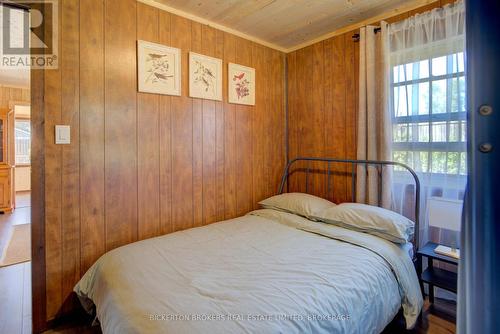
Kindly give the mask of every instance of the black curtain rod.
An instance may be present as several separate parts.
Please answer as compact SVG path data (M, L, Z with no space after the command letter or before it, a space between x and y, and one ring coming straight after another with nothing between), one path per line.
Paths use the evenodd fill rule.
M13 1L7 0L0 0L0 5L11 8L25 11L29 11L30 9L30 7L26 5L18 3Z
M358 42L360 38L360 34L356 33L357 34L353 34L352 37L353 41ZM382 28L378 27L374 29L374 33L377 33L382 30L380 29Z

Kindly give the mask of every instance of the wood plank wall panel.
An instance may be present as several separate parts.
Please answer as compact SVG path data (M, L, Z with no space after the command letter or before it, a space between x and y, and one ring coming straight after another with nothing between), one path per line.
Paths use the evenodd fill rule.
M137 205L138 189L137 168L138 161L137 152L137 116L136 83L136 12L137 1L133 0L106 0L105 5L105 150L105 193L106 249L109 250L137 240L137 222L138 214Z
M172 140L171 136L172 132L171 97L166 95L160 95L159 100L160 104L159 109L160 116L159 120L160 132L159 144L160 182L160 234L171 233L173 229L172 222ZM171 15L164 11L158 11L159 33L159 43L166 45L171 45Z
M172 46L182 49L182 96L178 97L172 97L171 113L172 117L172 170L173 174L172 191L173 195L172 202L172 221L174 230L178 230L188 228L193 226L194 217L193 196L194 198L193 183L193 102L188 96L188 51L191 47L192 32L191 21L171 14L171 42Z
M267 98L268 102L262 112L265 116L270 114L271 118L268 121L268 129L265 135L270 135L271 138L265 148L264 155L267 162L266 168L269 172L268 179L264 184L267 190L264 195L266 198L276 193L279 187L283 170L282 157L286 156L286 130L284 126L276 126L276 124L286 124L286 114L279 112L285 107L285 96L283 94L285 87L285 62L286 60L285 55L278 51L270 49L266 49L266 53L271 54L272 62L267 64L272 74L270 84L272 92L272 99ZM272 159L267 158L271 155ZM258 180L256 184L260 184ZM266 95L266 92L261 93Z
M81 272L86 271L105 250L104 199L105 188L104 183L105 178L104 169L104 40L104 3L100 0L89 0L80 2L80 111L80 174L80 194L81 260Z
M203 217L202 224L205 225L216 221L216 131L216 102L209 100L202 100L202 144L200 145L202 149L202 201ZM215 58L217 45L216 34L216 30L203 24L202 29L202 53Z
M216 128L215 132L216 142L216 220L219 221L224 219L225 213L225 121L224 102L220 101L216 101ZM216 57L219 58L224 59L224 51L225 47L224 40L224 32L217 30L216 33ZM227 101L227 66L223 65L223 100Z
M61 37L63 42L61 46L61 123L71 125L71 145L62 145L61 211L62 231L62 292L63 298L71 294L75 283L80 277L80 197L79 152L79 69L79 1L69 0L64 0L60 3L62 8ZM71 303L75 300L68 300L68 307L71 308Z
M14 101L21 102L30 103L30 90L27 88L23 88L4 86L0 86L0 109L9 108L9 102Z
M325 121L324 88L321 84L325 80L325 75L329 75L328 73L324 73L324 44L316 44L312 46L312 80L311 85L316 89L309 91L312 98L312 107L310 110L312 123L314 128L320 127ZM311 188L311 193L321 197L326 196L326 183L324 179L324 174L320 173L314 173L308 182L310 182L308 186ZM325 154L324 145L320 145L324 137L324 133L320 131L313 131L310 138L311 142L311 154L314 156L324 156ZM311 168L316 169L321 168L322 163L311 163Z
M237 216L243 215L251 210L253 206L252 200L253 194L253 188L252 169L253 146L252 142L253 137L252 133L253 129L252 123L252 119L255 115L254 108L246 105L236 105L236 118L235 122L236 140L238 144L236 152L237 185L236 192L236 198ZM236 42L237 47L236 52L237 61L242 65L247 66L252 66L252 53L253 43L245 43L242 38L237 37Z
M325 149L324 151L326 156L336 156L336 150L337 146L336 143L339 139L338 134L334 129L334 119L332 111L334 107L334 103L336 103L334 93L334 83L336 82L334 74L334 66L336 63L333 58L334 41L333 39L329 39L323 42L324 48L323 47L324 55L324 70L325 74L323 86L324 87L325 109L325 123L323 131L325 145ZM327 184L327 189L326 191L328 199L333 199L334 193L332 189L331 179L329 184ZM336 166L331 166L333 172Z
M160 128L159 101L160 97L156 94L137 93L137 134L138 180L142 180L138 184L138 238L143 239L152 237L158 235L160 230ZM159 41L159 11L156 9L141 3L137 3L137 39L158 43Z
M264 159L265 150L270 144L271 136L265 136L265 134L268 130L269 123L262 113L262 111L269 102L270 93L269 95L262 92L270 92L271 87L266 83L263 84L256 87L257 92L256 97L258 99L255 103L259 106L265 106L262 109L257 107L254 114L253 121L254 134L264 139L254 144L252 157L254 170L252 183L256 185L253 189L253 196L256 207L257 205L256 199L261 198L265 196L265 184L258 181L263 180L268 181L268 175ZM255 67L256 73L263 73L268 70L266 59L268 59L265 54L266 50L263 46L256 46L253 51L252 58L255 59Z
M359 31L352 31L314 44L299 50L287 54L288 68L288 160L301 156L319 156L323 155L339 158L356 158L356 138L359 82L359 44L352 40L352 35ZM351 201L352 193L350 171L340 165L332 165L332 175L326 197L335 202ZM292 175L288 183L291 191L305 191L305 172L306 164L297 164L291 169ZM390 23L396 22L422 12L453 2L452 0L441 0L385 20ZM320 187L328 166L324 165L317 174L309 179L309 192L320 195L326 192Z
M193 226L201 226L203 218L203 140L203 130L202 117L204 100L199 99L192 99L192 152L193 150L192 166L193 172L192 177L193 191L192 189L193 199ZM198 53L203 53L202 46L202 24L195 22L191 22L191 51Z
M287 121L288 125L287 134L288 147L287 158L289 160L299 156L299 144L298 146L300 123L299 125L300 116L298 112L298 104L297 87L298 83L297 76L297 52L287 53L287 106L288 104ZM294 164L289 172L290 176L287 180L287 191L298 191L299 179L297 176L297 164Z
M332 131L326 134L331 141L331 147L332 156L341 157L346 157L346 142L342 139L346 138L346 97L347 93L345 81L345 51L348 45L354 42L345 39L343 35L333 37L333 42L332 54L327 56L332 57L333 61L332 71L330 75L334 78L332 87L333 91L333 102L331 111ZM341 173L346 170L344 165L333 165L332 172L333 179L330 186L332 198L336 202L340 202L344 201L345 185L345 176Z
M236 105L227 103L227 78L226 78L223 93L224 97L225 127L224 135L225 149L225 154L224 158L225 162L225 186L224 190L225 206L225 218L231 218L236 217L236 189L237 185L236 152L237 149L235 137L236 133L235 125L236 119ZM224 32L224 58L227 63L232 62L236 62L236 38L237 37ZM227 67L224 71L224 76L227 77Z
M64 0L61 7L60 62L60 69L44 71L45 149L45 166L46 312L46 319L50 320L69 311L71 288L98 257L108 250L138 240L235 217L257 207L257 201L276 193L280 174L285 163L284 58L282 53L212 28L132 0ZM182 96L169 96L137 92L136 73L136 42L137 38L182 48ZM188 98L188 51L194 51L223 59L223 102ZM227 103L227 65L228 61L257 68L257 106L242 106ZM70 124L72 128L72 144L63 146L54 145L54 128L55 124ZM20 100L30 94L23 91L1 91L0 101L11 99ZM254 152L258 152L258 159L254 159Z

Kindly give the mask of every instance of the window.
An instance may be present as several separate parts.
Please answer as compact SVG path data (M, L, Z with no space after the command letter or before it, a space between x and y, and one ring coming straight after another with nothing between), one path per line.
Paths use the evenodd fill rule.
M30 139L31 141L30 128L30 120L16 119L15 122L15 161L16 165L26 164L30 164L30 158L31 147Z
M455 175L466 175L466 87L464 67L464 53L460 52L410 63L393 66L391 80L393 135L393 160L406 164L413 168L418 172L437 174L448 176Z

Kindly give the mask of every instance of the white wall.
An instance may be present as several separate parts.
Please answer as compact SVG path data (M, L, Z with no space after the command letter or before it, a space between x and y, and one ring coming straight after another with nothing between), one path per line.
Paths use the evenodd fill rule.
M30 110L30 106L28 105L15 105L14 107L15 113L15 117L30 118L31 111Z
M21 167L15 167L15 191L29 191L31 188L31 181L30 177L31 171L31 167L29 166L23 167L25 166Z

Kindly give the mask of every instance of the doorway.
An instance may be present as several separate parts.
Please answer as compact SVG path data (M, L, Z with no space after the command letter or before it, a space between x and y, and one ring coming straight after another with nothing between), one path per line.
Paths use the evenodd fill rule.
M9 101L9 109L0 115L0 135L2 143L0 153L1 160L0 167L0 237L3 241L0 250L0 268L20 263L27 262L31 259L31 225L31 204L30 195L31 183L30 177L31 173L30 158L31 145L30 122L30 106L28 101Z
M24 210L28 211L31 206L31 163L30 159L31 149L31 134L30 105L14 105L14 141L13 139L15 157L14 158L14 180L15 202L15 208L19 210Z

